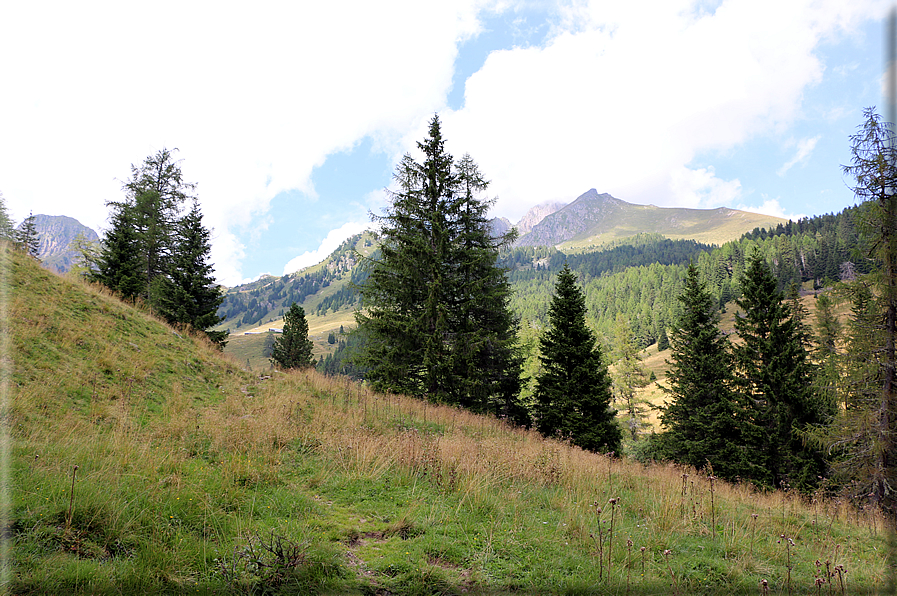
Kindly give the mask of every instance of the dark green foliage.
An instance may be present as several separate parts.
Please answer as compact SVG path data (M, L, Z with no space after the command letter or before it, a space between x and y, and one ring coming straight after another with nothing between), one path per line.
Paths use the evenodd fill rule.
M336 349L332 354L328 354L318 366L319 371L331 376L342 375L360 381L366 377L368 369L360 364L357 355L364 352L365 339L362 331L356 330L346 336L339 339L336 345Z
M124 201L107 203L111 210L111 226L96 257L90 257L88 277L105 285L127 299L142 298L172 325L186 325L204 332L215 343L223 348L227 332L207 330L221 321L217 311L222 302L220 291L214 280L212 266L208 263L211 248L209 231L203 226L198 201L192 195L195 185L183 181L180 167L170 151L164 149L146 159L140 167L132 166L132 177L124 186L126 197ZM181 213L182 206L190 197L193 201L191 209L185 214Z
M308 326L305 316L304 309L296 304L292 304L285 314L283 332L275 341L273 348L272 362L284 368L304 368L314 366L315 361L312 355L312 343L308 338Z
M358 285L366 311L357 313L357 322L366 339L359 364L369 368L368 376L376 389L422 396L434 402L455 404L477 411L506 416L525 425L528 413L518 403L520 361L516 354L516 322L509 312L510 287L502 269L496 265L498 249L512 238L492 238L486 212L491 203L476 198L488 185L468 155L455 163L445 149L438 118L432 118L427 139L417 145L425 157L421 164L407 154L398 166L394 177L398 187L384 216L377 218L381 224L381 250L367 263L368 278Z
M737 303L741 311L734 321L741 342L732 349L739 386L744 398L755 404L755 422L764 432L763 442L754 460L768 472L752 480L777 487L788 485L801 490L809 490L818 484L818 478L826 475L821 451L802 442L800 433L809 426L828 422L834 413L832 405L817 396L814 389L815 367L809 360L807 349L809 342L805 328L777 286L777 281L756 251L750 259L742 284L743 296Z
M678 297L683 306L682 315L673 329L666 391L672 399L662 410L660 419L665 432L655 437L655 443L660 445L659 453L662 457L699 468L712 463L714 473L722 478L733 481L739 478L757 478L764 473L754 462L756 454L750 447L757 442L759 430L752 425L749 415L753 409L735 389L728 342L718 327L719 315L706 283L700 280L696 267L692 264L688 268L684 292Z
M670 348L670 343L668 335L665 327L661 327L657 340L657 347L658 351L666 350Z
M335 334L331 331L328 336L327 340L328 344L332 345L336 343L336 338Z
M36 229L34 216L32 212L22 223L19 229L16 233L16 239L22 250L34 258L38 258L39 250L39 237Z
M171 324L186 325L205 332L209 339L223 348L228 334L222 331L207 331L222 320L216 313L223 299L219 288L215 283L212 266L209 262L211 247L209 230L203 226L198 202L194 200L192 209L176 223L178 230L176 248L165 276L158 276L155 303L161 315Z
M573 444L592 451L619 451L621 432L614 419L617 412L609 407L612 399L611 381L600 347L593 333L586 324L585 299L573 273L566 266L558 275L554 295L549 310L549 327L540 340L542 371L538 376L535 392L537 420L536 427L543 435L569 438Z
M124 299L134 299L141 295L145 288L145 279L142 274L142 263L137 232L133 220L132 211L126 204L112 203L111 226L107 232L97 259L96 270L88 273L88 277L104 285L117 293Z

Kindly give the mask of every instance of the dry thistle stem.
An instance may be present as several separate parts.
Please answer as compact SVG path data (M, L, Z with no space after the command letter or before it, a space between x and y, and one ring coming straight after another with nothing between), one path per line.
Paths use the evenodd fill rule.
M673 594L677 595L679 594L678 585L678 580L675 574L672 569L669 559L672 553L671 549L666 549L663 551L663 555L668 567L669 572L673 580L672 588L673 586Z
M75 485L76 473L79 468L77 464L73 466L72 477L72 483L70 495L70 503L68 511L66 518L66 531L70 528L71 524L73 508L74 492Z

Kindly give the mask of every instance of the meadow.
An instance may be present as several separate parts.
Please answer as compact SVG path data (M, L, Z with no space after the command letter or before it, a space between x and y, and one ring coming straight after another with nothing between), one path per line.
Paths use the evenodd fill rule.
M604 454L590 453L497 420L403 396L378 394L359 384L309 371L253 373L200 338L164 325L138 305L126 305L98 288L49 274L23 255L2 250L6 357L3 361L7 500L2 580L10 593L387 594L869 594L893 591L894 543L885 520L873 510L859 510L834 497L756 490L715 480L709 472L661 464L645 465Z

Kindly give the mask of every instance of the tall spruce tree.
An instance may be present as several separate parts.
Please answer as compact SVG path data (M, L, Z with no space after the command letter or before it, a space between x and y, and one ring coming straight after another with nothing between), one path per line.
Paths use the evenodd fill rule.
M516 323L509 310L510 289L503 270L497 267L498 248L510 238L492 239L485 214L490 204L477 198L488 186L473 161L467 155L456 164L445 150L438 117L432 118L427 138L417 146L425 159L420 163L407 154L401 161L394 177L398 189L390 193L390 204L384 216L374 217L381 225L381 250L367 263L369 276L360 287L363 309L357 315L360 333L365 335L364 349L358 361L369 370L367 375L377 389L421 396L435 402L455 404L478 411L507 416L523 424L528 416L518 403L520 360L515 351Z
M765 430L764 442L758 454L768 473L754 480L779 488L786 485L804 491L812 489L826 472L823 454L815 447L805 443L801 435L808 427L829 422L833 412L832 406L819 398L814 390L815 367L810 361L806 347L810 341L804 336L804 329L779 289L776 280L756 250L751 257L741 283L743 294L736 302L741 311L735 318L735 328L740 340L733 350L740 388L746 398L755 404L755 422Z
M459 185L450 217L455 224L449 249L449 263L455 263L449 294L449 312L451 320L450 380L452 384L450 400L473 411L486 412L505 417L520 425L529 425L529 414L519 401L522 358L517 347L517 321L510 309L511 288L504 269L497 265L499 249L514 240L514 232L500 238L493 238L487 213L495 200L479 200L477 195L485 191L488 185L472 158L466 154L455 165Z
M216 313L224 298L213 276L213 267L209 262L211 247L209 230L204 226L198 201L194 199L191 210L178 221L175 247L167 274L156 277L155 300L157 309L169 323L190 326L203 332L222 349L226 342L227 332L208 330L224 318Z
M574 444L591 451L619 451L622 432L615 421L616 411L610 407L612 398L611 379L598 342L586 323L586 309L584 295L569 267L565 264L556 281L555 290L549 309L549 326L540 339L542 370L538 376L534 394L537 414L536 427L543 435L567 438Z
M728 340L719 329L719 316L716 303L693 263L688 268L683 292L678 298L682 305L682 314L671 335L671 358L668 362L667 385L664 389L671 399L662 409L660 419L664 431L659 437L661 456L702 469L709 461L717 476L733 481L739 478L754 479L763 476L763 470L756 465L754 448L759 442L759 430L751 423L752 405L744 402L741 394L734 390L731 359Z
M284 315L284 322L283 333L275 339L272 351L272 362L284 368L307 368L315 366L315 362L312 352L313 343L308 339L308 326L304 309L294 302Z

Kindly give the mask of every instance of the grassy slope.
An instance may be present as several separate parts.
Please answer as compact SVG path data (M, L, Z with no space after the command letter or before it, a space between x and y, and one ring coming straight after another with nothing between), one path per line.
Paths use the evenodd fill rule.
M768 579L773 592L786 593L788 554L778 535L791 537L792 593L814 593L815 560L845 565L850 595L883 587L886 544L880 519L867 512L857 514L830 500L809 506L782 494L757 495L744 486L714 485L694 472L615 461L489 419L401 397L378 395L358 386L304 372L261 377L247 373L202 341L176 335L170 328L102 293L51 275L21 256L0 253L11 292L7 307L13 363L9 409L12 548L4 569L15 593L245 593L265 587L293 593L421 594L574 593L672 593L754 594L760 579ZM279 560L271 535L285 539ZM252 566L252 553L268 567Z
M559 250L582 249L633 236L641 232L658 233L673 240L692 239L702 243L719 245L738 238L757 227L772 229L780 223L788 223L784 218L728 209L703 209L663 208L651 205L627 205L624 209L603 221L600 226L559 245Z

